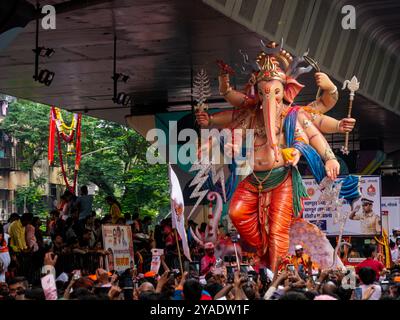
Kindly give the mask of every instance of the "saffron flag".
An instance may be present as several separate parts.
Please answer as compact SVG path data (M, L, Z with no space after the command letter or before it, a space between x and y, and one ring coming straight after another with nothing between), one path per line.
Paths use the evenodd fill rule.
M171 166L170 164L169 167L170 188L171 202L171 211L172 225L176 230L181 238L184 255L191 261L190 250L188 244L186 232L185 227L184 204L184 200L178 177L177 176Z

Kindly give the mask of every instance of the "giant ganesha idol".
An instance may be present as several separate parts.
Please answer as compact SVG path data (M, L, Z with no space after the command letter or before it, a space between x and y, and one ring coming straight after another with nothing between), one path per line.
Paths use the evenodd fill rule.
M305 56L294 58L280 46L273 42L266 45L262 42L262 50L254 62L249 62L247 55L244 55L246 64L252 68L249 82L244 92L235 91L229 84L229 76L234 71L221 61L217 61L220 67L219 86L220 94L235 108L210 115L205 112L198 112L195 117L201 127L243 129L243 140L248 129L254 129L254 155L253 172L240 182L231 199L229 209L229 216L243 239L257 250L258 254L270 268L275 269L279 260L287 255L289 251L295 244L302 244L315 261L323 267L332 266L333 260L337 260L337 264L341 264L340 259L333 259L334 252L325 235L315 226L302 219L303 202L308 196L296 165L301 156L305 157L312 173L319 184L325 178L335 180L339 174L340 166L332 150L323 134L351 132L356 121L348 117L339 121L323 114L333 108L338 99L338 92L336 87L326 74L317 71L315 76L317 84L322 91L321 96L307 106L294 106L293 101L303 87L296 79L300 74L310 71L311 67L299 67ZM351 203L359 196L359 178L354 176L347 176L341 183L340 197Z

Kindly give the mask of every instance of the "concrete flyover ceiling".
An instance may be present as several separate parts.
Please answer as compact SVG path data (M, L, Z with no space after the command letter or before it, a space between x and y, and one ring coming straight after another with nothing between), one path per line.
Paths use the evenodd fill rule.
M316 54L309 53L320 61L324 71L333 76L338 85L352 74L360 74L361 82L367 86L355 99L354 113L359 123L357 128L359 136L365 138L381 137L387 143L389 152L399 149L400 125L399 109L398 82L400 67L397 58L390 60L400 41L400 28L394 17L400 6L399 1L354 1L362 16L362 22L371 19L371 29L377 20L383 27L370 43L368 49L363 48L364 39L341 32L338 36L339 40L356 51L367 51L361 58L350 56L350 63L346 63L346 68L339 68L349 55L344 48L333 54L332 66L324 67L325 60L328 60L335 27L323 27L317 38L311 26L317 27L317 18L323 14L323 6L339 9L342 2L323 0L292 0L292 5L286 0L243 1L249 8L242 7L242 1L236 0L201 1L197 0L101 0L83 1L48 0L40 1L40 5L53 4L57 10L57 30L40 30L40 45L55 49L56 53L50 58L40 58L40 67L55 72L55 78L50 87L33 82L34 64L35 28L34 13L30 12L32 20L24 27L25 19L19 18L22 29L11 43L0 52L0 93L60 107L124 124L126 114L147 115L167 111L169 107L178 106L190 109L192 75L202 68L207 71L211 79L212 90L211 105L221 105L222 100L218 93L216 59L221 59L235 67L242 63L238 50L243 49L252 57L259 51L259 39L279 40L282 35L288 40L289 51L297 55L310 45ZM114 33L118 38L117 49L118 54L117 71L130 75L130 81L119 84L119 89L134 96L134 105L130 107L121 107L112 102L113 43ZM314 100L316 90L312 73L298 79L306 86L296 101L300 104ZM374 75L375 64L379 59L373 40L381 38L387 39L379 43L379 48L388 46L388 57L378 69L380 75ZM278 28L260 22L268 17L270 7L279 12L278 3L283 3L282 10L287 16L275 18ZM347 110L348 94L343 93L337 106L330 114L336 117L344 117ZM232 82L240 88L247 82L246 77L238 72ZM9 0L27 8L36 4L36 0ZM294 38L289 32L295 27L305 31ZM267 32L266 27L276 29L275 35ZM366 71L356 64L360 60ZM370 81L380 82L375 88ZM323 26L329 24L327 17L323 22ZM0 32L4 32L2 23L0 19ZM356 38L354 48L350 43Z

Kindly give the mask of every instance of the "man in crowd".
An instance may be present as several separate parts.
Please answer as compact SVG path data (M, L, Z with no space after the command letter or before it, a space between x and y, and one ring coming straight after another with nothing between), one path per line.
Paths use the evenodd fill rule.
M85 219L89 217L92 215L92 204L93 200L91 196L88 195L88 189L86 185L82 185L80 189L81 194L76 201L76 208L78 209L79 215L79 222L83 230Z
M304 252L304 248L300 245L296 245L295 248L295 253L291 258L291 262L294 266L298 272L305 272L308 270L308 266L310 262L310 257L306 254Z
M29 249L26 243L26 238L25 227L31 222L32 218L32 214L28 213L24 213L21 218L14 221L9 227L10 242L10 246L13 251L13 252L17 253L29 251Z
M209 272L215 267L216 263L216 258L214 254L214 244L211 242L207 242L204 247L205 252L205 256L201 259L201 275L205 275Z
M25 232L26 244L29 249L33 252L37 252L39 249L39 248L35 234L36 230L33 224L33 216L32 216L29 222L25 227Z
M391 257L393 264L398 265L399 265L400 261L400 237L397 237L394 244L392 245L391 250Z
M12 213L8 219L6 224L3 226L4 232L5 233L9 234L9 226L15 221L21 218L20 217L17 213Z
M152 221L151 217L149 216L145 216L142 221L142 227L143 233L148 234L149 234L149 226L151 225Z
M363 249L363 253L366 259L357 265L356 269L356 273L359 274L360 270L363 268L368 267L375 271L375 275L377 282L379 279L380 275L386 272L386 270L383 264L379 261L375 259L376 251L376 247L372 245L366 245Z
M143 282L136 290L135 288L134 295L134 300L139 300L142 294L147 293L154 293L155 291L155 289L152 283L145 281L147 282Z
M9 294L10 296L16 300L25 300L25 292L28 288L28 281L23 277L15 277L10 280L8 284Z
M375 283L376 277L376 271L370 267L361 267L363 268L359 268L358 274L360 279L361 285L360 283L361 293L361 299L368 300L378 300L381 298L382 292L381 286L379 284ZM367 292L371 292L371 294L367 297L366 298Z

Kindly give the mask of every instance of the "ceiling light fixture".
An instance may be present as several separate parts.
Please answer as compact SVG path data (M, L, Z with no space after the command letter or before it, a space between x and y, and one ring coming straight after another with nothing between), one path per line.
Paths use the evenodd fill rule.
M32 51L42 57L47 57L49 58L53 56L55 52L55 50L51 48L39 47L35 49Z
M131 77L127 75L122 73L117 73L116 68L117 70L117 39L115 34L114 36L114 53L113 76L111 77L113 80L113 85L114 89L112 101L117 104L119 104L125 106L132 106L133 102L133 98L131 95L127 94L124 92L119 92L118 94L118 82L122 82L127 83L127 82L130 78Z

